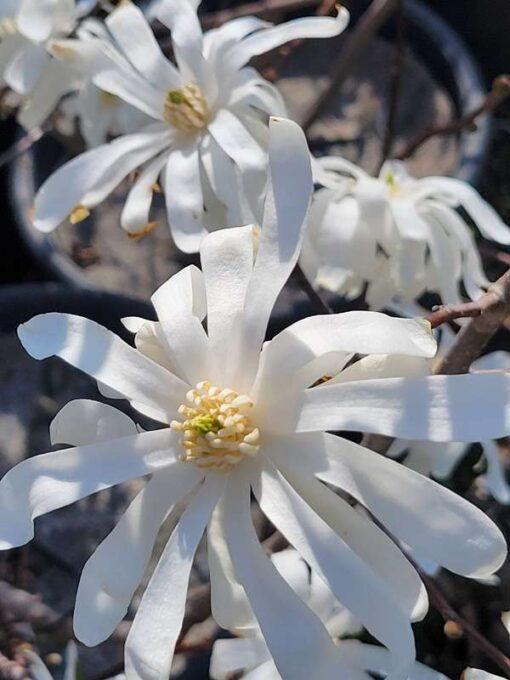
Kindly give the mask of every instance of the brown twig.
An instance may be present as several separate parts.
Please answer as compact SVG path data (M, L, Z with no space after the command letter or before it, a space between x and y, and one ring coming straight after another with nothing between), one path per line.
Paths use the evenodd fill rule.
M506 677L510 678L510 659L486 638L471 624L454 610L438 586L431 577L423 573L417 565L413 562L427 590L430 602L441 615L445 622L453 622L459 627L461 632L481 651L490 659L505 673Z
M481 354L489 341L503 323L510 312L510 269L502 276L488 287L487 293L474 303L467 303L456 307L444 308L432 313L427 319L435 326L455 318L468 316L475 317L460 330L452 347L435 368L435 373L448 375L466 373L474 360Z
M389 102L385 133L382 146L381 159L377 173L378 175L385 161L390 157L396 134L396 126L399 102L401 91L405 52L405 32L406 24L403 0L399 0L397 8L397 33L396 38L395 53L391 68L389 94Z
M413 140L408 143L403 150L394 157L399 160L405 160L414 154L416 150L432 137L443 136L459 133L465 131L473 131L476 127L476 122L479 117L493 111L510 96L510 75L504 74L497 77L494 81L491 90L481 104L463 117L443 125L435 125L426 129Z
M325 111L343 82L352 70L353 66L363 53L364 49L380 28L390 17L397 7L400 0L373 0L369 7L358 21L339 54L339 58L330 73L330 81L327 88L314 103L304 118L302 126L306 132L320 115Z

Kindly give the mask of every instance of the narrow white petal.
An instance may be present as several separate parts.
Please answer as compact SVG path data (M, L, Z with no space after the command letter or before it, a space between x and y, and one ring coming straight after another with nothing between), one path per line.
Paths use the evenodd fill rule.
M18 50L8 64L3 74L3 79L8 86L21 95L28 95L33 90L43 71L49 62L50 58L44 47L27 42Z
M189 266L172 277L155 292L151 299L159 319L165 342L165 349L172 363L179 367L181 375L193 386L207 377L207 367L209 363L209 342L201 322L206 307L204 278L202 272L194 266Z
M114 440L47 453L24 460L6 474L0 482L0 550L26 544L34 535L33 521L36 517L72 503L91 494L129 479L136 478L155 471L172 463L179 455L178 439L170 429L164 429Z
M154 194L154 186L157 182L160 174L167 161L167 155L163 154L150 162L145 166L131 188L129 192L121 214L121 225L128 233L136 235L142 233L149 225L149 216Z
M181 500L203 477L197 467L177 461L153 476L146 486L134 499L111 533L104 539L87 562L82 572L77 593L74 617L74 631L79 640L89 646L94 646L106 639L125 616L134 593L140 582L147 567L159 528L173 505Z
M465 680L505 680L500 676L498 676L479 669L467 668L464 672L463 676Z
M390 354L424 357L434 357L437 347L429 323L418 320L393 318L377 312L361 312L353 311L340 314L309 317L295 323L277 335L273 340L266 344L262 352L257 382L258 387L262 393L269 389L273 390L275 385L300 386L299 377L296 373L317 357L332 352L343 352L347 354Z
M350 365L332 378L327 384L331 384L358 381L377 378L408 377L426 376L430 374L430 364L426 358L418 356L398 355L400 354L390 355L372 355L366 356Z
M131 62L142 75L154 85L162 90L162 97L165 90L176 89L182 85L182 79L177 69L164 56L142 11L131 2L122 3L116 10L110 13L105 22L109 30L118 44L129 58Z
M113 142L88 151L73 159L61 167L46 180L37 193L35 200L35 226L40 230L46 232L51 231L70 215L73 209L82 202L83 198L103 177L107 171L113 168L114 176L112 190L130 172L151 157L158 154L168 143L168 138L160 133L151 130L122 137Z
M235 672L248 671L261 665L270 659L270 655L263 640L257 637L249 638L218 640L214 643L212 651L209 673L212 680L229 680ZM264 676L269 680L270 676ZM247 677L243 674L243 678Z
M172 150L169 156L165 173L165 196L171 233L178 248L184 252L193 253L199 250L201 240L207 232L203 225L204 211L199 162L199 153L195 142L191 142L188 146Z
M254 242L253 227L247 226L216 231L206 236L202 242L200 253L207 298L207 321L208 333L211 349L211 357L215 362L214 375L209 379L220 380L236 380L231 370L234 366L239 352L240 327L245 301L246 292L253 270ZM238 388L237 384L228 386Z
M248 484L243 484L239 478L231 479L225 495L225 531L235 571L249 598L266 643L282 677L297 680L329 680L333 677L341 677L350 680L364 678L364 675L349 672L338 659L338 651L318 617L309 609L280 575L261 547L252 524L250 514L250 494Z
M392 651L394 677L407 677L405 673L414 660L414 640L408 616L390 588L372 568L365 563L337 533L300 497L298 493L272 465L268 463L262 471L260 478L255 484L254 489L262 509L271 521L298 551L317 574L323 578L336 596L367 629L375 637ZM419 590L414 594L418 597Z
M391 533L405 542L422 555L459 574L474 577L489 575L500 567L506 555L506 544L501 532L487 516L466 500L426 477L350 441L327 434L314 434L301 439L297 438L294 444L301 468L327 482L345 490L366 506Z
M256 372L260 351L266 332L268 320L277 297L297 262L313 186L309 153L305 137L299 126L289 120L272 118L270 124L269 161L270 176L259 246L253 273L247 290L243 326L242 351L239 358L243 365L243 374L248 390Z
M74 315L55 313L49 313L37 316L18 327L18 336L26 351L35 359L43 359L53 356L58 356L68 363L81 370L144 407L148 415L166 423L182 402L183 396L189 388L185 383L171 373L144 356L113 333L95 322Z
M126 680L160 680L169 676L175 647L182 623L191 568L197 547L214 508L222 493L227 476L213 473L207 476L204 483L186 509L172 535L155 570L140 604L126 643L125 656L125 666Z
M438 194L456 200L463 207L473 220L484 237L506 245L510 244L510 229L501 219L498 214L469 184L453 178L441 177L427 177L423 182L424 186L436 189Z
M96 442L110 440L137 434L138 432L136 425L129 417L117 409L109 405L85 399L78 399L69 402L59 411L50 424L50 439L52 445L63 444L74 446L81 446Z
M245 65L253 57L262 54L293 40L307 38L326 38L338 35L345 29L349 21L349 12L344 8L340 6L337 17L309 17L293 20L271 28L261 30L246 38L230 49L226 57L232 62L232 68L239 68Z
M358 514L350 505L313 477L298 472L299 467L291 464L283 465L280 458L279 467L289 482L304 500L363 561L367 565L381 578L394 594L395 602L399 603L412 620L421 620L427 612L428 600L426 591L417 573L398 547L374 523ZM290 439L285 443L291 451L294 444L294 439ZM273 495L273 504L278 502L278 495ZM271 499L271 489L269 495Z
M56 4L54 0L21 0L18 12L16 18L16 22L19 30L29 38L36 42L44 42L49 38L53 29L53 22Z
M239 630L245 628L256 628L257 623L243 587L238 581L232 563L224 532L225 512L224 503L222 498L215 510L208 528L207 540L211 590L211 606L213 618L223 628L230 630Z
M301 432L325 430L350 430L375 433L407 439L442 441L472 442L505 436L510 433L510 375L503 373L445 376L440 375L412 378L390 378L378 380L368 380L313 388L305 392L296 419L296 430Z

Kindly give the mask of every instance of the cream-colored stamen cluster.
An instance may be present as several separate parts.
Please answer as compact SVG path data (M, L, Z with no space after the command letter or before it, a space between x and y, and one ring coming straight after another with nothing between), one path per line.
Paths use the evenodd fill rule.
M210 109L199 87L195 83L190 83L182 88L174 90L170 90L167 94L164 107L164 116L165 120L178 129L187 133L192 133L200 131L206 127L210 119Z
M239 463L246 456L253 456L257 454L260 446L260 434L258 428L253 426L248 415L253 403L248 396L239 394L233 390L213 386L207 381L203 381L187 393L186 397L189 404L184 404L179 407L179 413L186 419L171 422L171 428L184 434L181 443L184 450L182 457L183 461L196 463L200 467L226 471Z

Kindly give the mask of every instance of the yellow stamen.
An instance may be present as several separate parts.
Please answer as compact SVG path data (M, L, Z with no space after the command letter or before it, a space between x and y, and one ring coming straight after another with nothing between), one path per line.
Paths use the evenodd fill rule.
M190 83L182 88L174 90L170 90L167 95L164 107L164 117L166 121L181 131L188 133L195 133L204 129L208 124L210 117L210 109L199 87L195 83Z
M199 467L220 470L229 470L240 462L246 456L253 456L258 453L260 445L260 430L252 424L248 414L249 410L253 407L253 403L248 395L241 395L230 389L222 389L212 385L204 380L186 394L187 403L180 406L178 412L185 417L182 421L172 421L171 428L182 433L181 445L183 449L182 461L193 462Z
M79 223L83 221L88 218L90 214L90 210L85 206L81 204L77 204L71 213L69 217L70 222L74 225Z

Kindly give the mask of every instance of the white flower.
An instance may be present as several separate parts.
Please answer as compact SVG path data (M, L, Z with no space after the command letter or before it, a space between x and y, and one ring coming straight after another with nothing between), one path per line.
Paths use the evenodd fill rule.
M316 181L324 187L317 192L310 214L310 225L305 239L301 261L304 271L315 285L351 297L361 295L367 283L366 299L371 309L383 309L394 297L410 302L426 291L436 291L446 305L461 301L460 284L471 299L479 298L488 282L483 271L472 231L464 215L468 214L483 236L503 244L510 244L510 231L495 212L470 185L455 179L442 177L411 178L401 163L393 162L384 165L378 178L372 178L355 165L337 157L327 157L316 161Z
M4 0L0 15L0 77L3 83L25 98L23 106L18 116L19 123L30 129L40 125L54 109L61 97L76 88L78 83L78 74L67 64L54 59L48 51L48 45L53 39L70 35L76 27L79 19L90 10L94 2L84 2L76 4L74 0L17 0L13 2Z
M105 640L125 614L147 565L158 528L173 506L186 498L186 506L144 594L126 644L126 678L152 680L167 678L183 616L188 582L195 551L207 526L213 614L220 625L230 630L251 627L254 615L282 678L323 680L359 678L345 663L324 625L279 575L259 543L250 518L250 489L264 512L352 615L391 652L390 680L404 680L415 656L410 618L422 618L427 608L426 592L415 570L390 538L322 482L341 488L368 508L392 534L449 569L467 576L489 574L500 567L506 553L505 541L496 526L474 506L429 479L328 431L359 430L406 438L469 441L502 436L510 432L510 376L503 374L393 378L396 363L403 375L416 360L434 355L435 342L426 323L369 312L319 316L299 321L262 346L273 304L297 262L312 184L309 155L301 129L289 121L273 120L270 128L268 193L260 236L255 243L252 226L221 230L205 236L201 248L202 271L190 266L173 277L152 296L158 322L129 319L129 328L136 330L135 349L96 323L69 314L40 314L19 328L20 342L35 359L58 356L125 397L140 412L162 423L160 429L140 433L135 423L113 407L86 400L69 402L51 424L51 441L74 446L24 460L0 481L0 547L9 549L32 539L34 518L128 479L151 475L150 480L86 564L79 584L74 620L77 637L89 645ZM325 374L337 373L340 365L346 368L328 384L307 389ZM207 334L200 322L207 316Z
M346 609L340 604L326 584L309 568L295 550L287 549L272 556L271 560L281 575L298 595L323 622L331 636L335 639L361 632L361 628ZM276 667L259 629L244 629L241 637L233 639L222 639L215 642L212 652L210 668L210 677L214 680L228 680L242 670L245 679L270 680L281 680L281 676ZM366 680L370 678L366 671L386 676L391 668L391 656L384 648L364 644L351 640L339 642L339 653L354 677ZM415 662L409 673L408 680L447 680L443 675Z
M50 232L71 214L74 222L84 217L135 169L141 170L138 179L132 186L121 216L121 224L130 234L143 235L155 225L148 220L154 187L161 174L161 185L166 197L169 224L176 244L184 252L197 252L202 236L211 228L260 222L266 176L267 154L267 114L283 115L285 111L279 92L247 64L251 58L296 38L333 36L339 34L347 24L348 12L340 8L337 18L315 17L299 19L274 27L255 17L245 17L231 21L203 36L194 5L187 0L166 0L158 5L158 16L171 30L173 50L177 66L164 57L142 12L129 2L125 2L105 20L113 42L90 35L88 40L55 42L54 53L87 69L94 84L147 114L152 122L135 134L123 136L111 143L79 156L59 169L41 188L35 201L35 224L41 231Z

